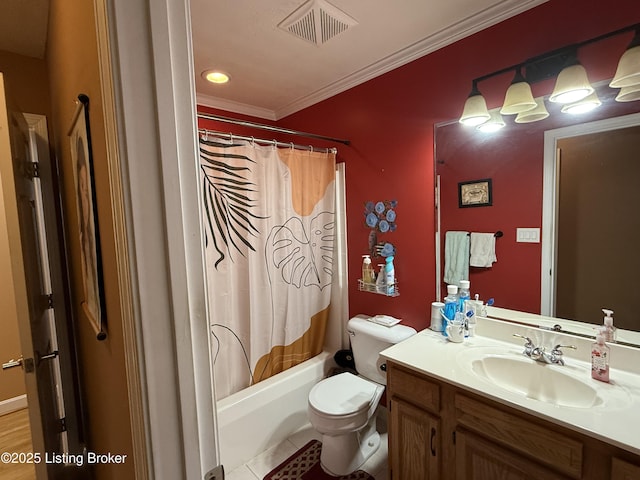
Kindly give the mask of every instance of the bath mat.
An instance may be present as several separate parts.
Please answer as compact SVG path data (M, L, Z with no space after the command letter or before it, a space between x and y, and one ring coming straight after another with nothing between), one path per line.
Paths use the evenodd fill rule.
M324 472L320 464L320 458L322 443L317 440L312 440L264 477L264 480L375 480L374 477L361 470L358 470L346 476L334 477Z

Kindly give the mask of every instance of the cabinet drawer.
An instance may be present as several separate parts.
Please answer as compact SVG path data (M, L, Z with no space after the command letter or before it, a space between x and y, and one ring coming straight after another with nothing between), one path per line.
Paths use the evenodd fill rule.
M387 387L392 397L401 398L410 403L435 413L439 413L440 407L440 389L439 385L427 380L423 377L409 370L389 362L387 372Z
M494 480L498 479L521 480L568 480L568 477L539 464L538 460L532 460L501 446L478 435L461 430L456 430L456 451L455 472L457 480Z
M578 479L582 478L583 449L582 443L546 427L510 413L501 409L490 406L460 394L455 394L456 419L458 424L476 432L495 442L527 456L573 478Z
M640 467L627 462L621 459L613 457L612 461L611 480L635 480L640 479Z

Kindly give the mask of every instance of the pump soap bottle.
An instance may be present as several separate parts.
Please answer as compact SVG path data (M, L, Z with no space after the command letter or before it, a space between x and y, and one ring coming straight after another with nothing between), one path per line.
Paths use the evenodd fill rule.
M596 342L592 345L591 354L591 362L592 366L591 371L591 375L593 379L605 382L609 382L609 364L610 348L605 344L604 329L601 329L596 336Z
M374 274L373 269L371 263L370 255L363 255L362 275L362 279L363 283L368 284L374 284Z
M605 315L604 320L604 328L603 332L605 340L605 342L612 343L616 343L617 329L613 324L613 311L606 309L602 309L602 311Z

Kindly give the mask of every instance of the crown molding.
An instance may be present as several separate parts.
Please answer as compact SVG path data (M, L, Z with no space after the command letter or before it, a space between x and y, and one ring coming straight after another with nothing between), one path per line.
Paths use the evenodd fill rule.
M327 86L300 98L279 109L271 110L240 103L202 95L197 96L198 103L204 105L229 111L277 121L287 116L295 113L402 66L453 43L544 3L549 0L505 0L478 13L468 17L413 44L406 48L347 76Z
M266 108L258 107L243 103L198 93L196 95L196 101L197 105L209 107L231 112L274 121L277 119L274 111Z

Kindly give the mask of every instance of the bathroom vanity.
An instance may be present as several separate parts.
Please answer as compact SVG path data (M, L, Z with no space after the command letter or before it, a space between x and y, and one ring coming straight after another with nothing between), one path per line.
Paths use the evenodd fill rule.
M612 384L607 384L590 379L590 364L586 360L592 340L566 336L553 332L534 331L525 327L487 319L479 321L478 331L487 335L473 337L460 344L449 342L441 334L427 330L381 353L387 364L387 394L389 410L389 479L396 480L440 479L445 480L547 479L624 480L640 480L640 372L632 370L640 363L640 350L624 347L615 348L611 358L618 357L618 362L612 366ZM565 366L541 364L523 355L522 340L512 337L513 333L528 336L541 344L555 346L555 342L578 346L573 357L566 353Z

